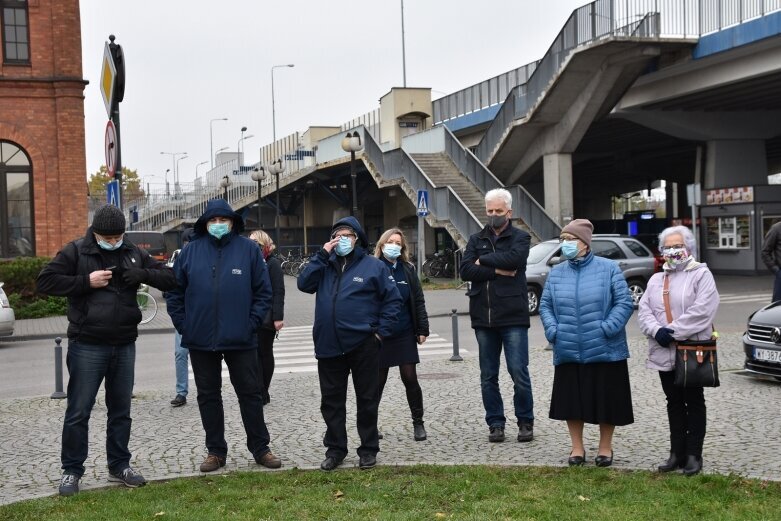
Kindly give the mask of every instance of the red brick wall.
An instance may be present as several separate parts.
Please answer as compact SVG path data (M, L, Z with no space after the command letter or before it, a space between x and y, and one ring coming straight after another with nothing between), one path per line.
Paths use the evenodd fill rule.
M29 5L29 25L31 64L26 66L0 64L0 139L13 141L27 151L32 161L35 241L37 255L53 255L67 242L84 234L87 224L87 197L84 116L84 88L86 84L82 77L79 0L30 0Z

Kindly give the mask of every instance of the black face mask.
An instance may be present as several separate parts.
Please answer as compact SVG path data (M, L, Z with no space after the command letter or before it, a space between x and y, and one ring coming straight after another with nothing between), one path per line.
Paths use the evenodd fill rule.
M503 215L492 215L488 216L488 223L491 227L495 229L499 229L503 227L507 223L508 219L507 213Z

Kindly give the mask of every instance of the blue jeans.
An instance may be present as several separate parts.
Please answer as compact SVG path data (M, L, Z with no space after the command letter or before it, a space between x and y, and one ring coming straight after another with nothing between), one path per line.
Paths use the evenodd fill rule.
M135 343L112 346L88 344L72 340L68 344L66 362L69 374L67 393L67 407L63 424L61 459L63 472L80 476L84 474L84 463L88 454L88 424L100 385L105 378L105 400L107 408L106 452L109 470L115 472L128 467L131 456L128 446L132 421L130 415L132 390L134 381Z
M514 385L514 406L517 422L533 423L533 401L530 376L528 369L528 328L519 326L491 328L476 328L475 332L479 348L479 359L481 375L481 389L483 404L486 412L485 419L489 427L504 427L506 422L503 403L498 383L501 351L504 346L506 364Z
M177 332L175 332L175 359L176 381L176 394L186 397L188 393L188 363L189 349L181 346L181 335Z

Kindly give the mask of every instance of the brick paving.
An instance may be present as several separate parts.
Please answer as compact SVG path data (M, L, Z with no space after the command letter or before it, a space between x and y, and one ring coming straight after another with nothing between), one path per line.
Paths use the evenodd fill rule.
M423 361L418 369L424 394L428 440L415 443L403 388L397 373L391 373L380 409L380 426L385 436L378 459L380 465L438 464L565 465L570 444L565 423L547 419L553 372L549 352L534 346L529 353L535 403L535 440L531 443L517 443L511 400L512 385L505 371L500 378L508 421L506 443L488 443L480 396L478 363L476 357L453 363L445 359ZM708 429L704 450L705 471L781 480L781 418L778 407L781 400L781 385L740 375L743 359L739 333L723 334L720 355L722 387L706 390ZM59 457L61 428L66 402L46 397L0 400L0 452L4 455L0 467L0 504L55 494L61 471ZM132 464L152 481L201 474L196 470L205 454L203 431L195 402L180 408L169 407L170 388L138 393L133 401ZM316 373L280 375L271 386L272 403L265 409L273 451L283 459L283 468L316 469L324 455L322 440L324 427L319 410L319 389ZM664 397L655 372L645 369L645 340L632 337L630 367L635 424L617 428L614 443L616 468L650 470L666 458L669 446ZM108 486L105 453L105 401L101 391L90 424L90 453L82 483L82 489ZM236 398L229 384L225 385L226 433L229 445L228 465L223 471L258 469L247 450ZM290 325L312 324L311 297L291 291L288 310ZM428 296L430 313L447 313L454 303L465 310L463 291L447 290ZM354 397L348 392L348 428L351 450L344 466L357 466ZM587 426L585 436L589 463L592 467L598 441L597 426Z

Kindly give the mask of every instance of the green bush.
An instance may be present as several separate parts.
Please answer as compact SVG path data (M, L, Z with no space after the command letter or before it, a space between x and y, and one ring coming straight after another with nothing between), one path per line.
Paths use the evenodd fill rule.
M52 259L48 257L21 257L6 261L0 262L0 281L4 283L3 289L8 296L9 301L17 319L39 318L43 317L63 315L67 313L67 299L63 297L44 296L36 293L35 281L42 268Z

